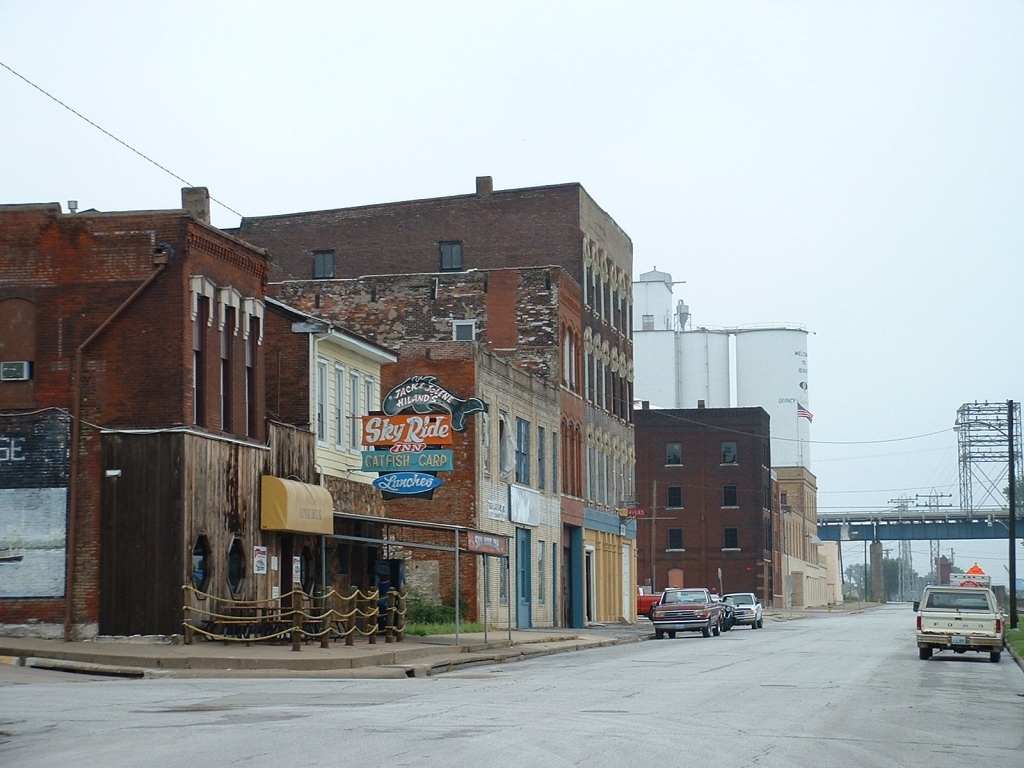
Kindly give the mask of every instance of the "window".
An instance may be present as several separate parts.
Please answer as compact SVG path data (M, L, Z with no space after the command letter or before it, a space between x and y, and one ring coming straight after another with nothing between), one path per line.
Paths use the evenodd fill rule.
M247 437L257 437L256 366L258 340L260 336L260 318L252 317L249 321L249 336L246 342L246 390L245 395L246 399Z
M517 417L516 422L515 476L515 482L525 485L530 485L530 422Z
M316 582L316 576L314 560L310 546L305 546L302 550L300 558L300 585L303 592L308 595L312 595Z
M780 505L784 506L788 505L788 496L787 492L780 492Z
M681 465L681 443L667 443L665 447L665 465Z
M233 540L228 552L227 565L227 577L228 585L232 594L238 594L241 590L244 582L245 572L245 555L241 540L237 539Z
M682 493L682 486L667 486L667 497L666 508L683 508Z
M335 251L333 250L322 250L313 252L313 279L329 279L335 277Z
M509 574L508 557L504 561L498 560L499 580L499 602L502 604L507 604L509 599Z
M723 488L723 507L738 507L738 487L735 485L725 485Z
M739 549L738 534L738 527L724 527L724 534L723 549Z
M345 401L345 370L340 366L335 366L334 375L335 383L334 424L336 448L341 449L343 448L345 437L345 415L344 411Z
M545 556L546 545L544 541L538 541L537 560L538 584L538 603L543 604L546 602L546 579Z
M206 395L206 330L210 321L210 299L204 295L197 298L197 313L193 328L193 379L194 421L197 426L206 426L207 422Z
M721 445L721 449L722 455L721 462L723 465L728 464L738 464L737 445L735 442L723 442Z
M546 444L546 430L542 427L537 427L537 488L541 490L545 490L546 480L546 458L545 454Z
M668 528L668 540L667 549L672 550L683 550L683 528L679 527L680 528Z
M511 473L514 466L513 462L515 458L514 454L515 450L514 439L511 433L511 424L507 415L505 412L499 412L499 474L504 477Z
M349 395L350 401L349 406L349 450L354 452L359 450L361 443L361 421L359 417L361 414L359 406L359 374L356 372L350 372L349 379Z
M463 268L463 254L462 250L463 244L460 242L439 242L440 258L440 271L461 271Z
M316 392L316 429L317 441L322 444L326 444L328 440L327 415L327 401L328 397L327 380L328 365L326 360L317 360Z
M471 341L475 340L475 321L453 321L453 340L458 341Z
M557 430L553 430L551 436L551 457L552 471L551 486L552 493L558 494L559 490L559 472L560 468L558 456L558 434Z
M191 577L192 585L197 591L204 592L209 584L211 574L210 571L209 545L206 536L201 535L197 538L192 551L192 575Z
M233 384L232 380L233 338L235 330L236 312L235 307L225 307L224 312L224 323L221 335L221 427L222 431L229 432L232 428L232 417L233 403L232 394Z
M376 389L373 378L369 376L364 376L363 382L364 386L364 407L365 411L364 415L368 415L373 410L375 401Z
M642 331L654 331L654 315L646 314L642 316Z

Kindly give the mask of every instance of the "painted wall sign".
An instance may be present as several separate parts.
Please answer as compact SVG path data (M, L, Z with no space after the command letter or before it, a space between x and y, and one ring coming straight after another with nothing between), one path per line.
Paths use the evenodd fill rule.
M434 490L442 485L443 481L429 474L418 472L396 472L383 475L372 481L373 486L384 492L401 495L412 495Z
M469 552L507 557L509 548L508 543L508 537L481 531L467 531L467 545L466 550Z
M69 417L55 409L33 414L0 418L0 598L62 597L65 591L66 540L69 456Z
M382 445L412 444L449 445L453 443L452 417L448 414L435 414L433 415L398 415L386 416L374 415L362 417L363 426L362 433L363 445Z
M453 471L453 450L425 450L418 452L399 453L384 451L362 451L362 470L367 471L422 471L426 472Z
M466 430L466 419L470 414L487 410L486 404L478 398L460 399L437 383L437 378L433 376L412 376L391 390L382 403L382 409L386 415L392 416L409 409L419 414L435 413L441 411L446 411L451 414L452 428L460 432Z

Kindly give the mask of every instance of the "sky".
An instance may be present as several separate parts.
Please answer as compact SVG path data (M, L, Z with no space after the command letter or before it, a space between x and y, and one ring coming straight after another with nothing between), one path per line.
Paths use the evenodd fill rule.
M1024 327L1024 4L1017 2L521 2L511 3L31 2L0 1L0 203L78 201L80 211L178 208L184 184L210 187L214 225L236 227L240 217L472 193L476 176L491 175L498 190L578 181L633 239L635 276L656 267L672 274L698 325L798 322L812 332L808 342L812 453L821 510L884 509L898 496L946 492L959 505L955 413L962 402L1024 400L1021 332ZM1005 584L1005 542L942 542L964 569L975 561ZM915 567L926 572L927 542L914 542ZM1024 549L1018 546L1018 575L1024 575Z

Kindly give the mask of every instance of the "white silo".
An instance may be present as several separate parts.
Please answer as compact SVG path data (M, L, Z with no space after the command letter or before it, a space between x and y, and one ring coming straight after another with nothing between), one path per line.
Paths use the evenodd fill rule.
M680 366L675 376L678 388L675 408L696 408L701 400L707 408L730 408L730 380L729 331L699 328L682 332L677 335L679 347L676 357Z
M673 302L671 275L655 269L641 275L633 285L633 356L635 368L643 370L643 374L635 376L634 387L635 400L647 401L655 407L670 408L676 407L677 375L675 353L676 343L672 310Z
M810 466L809 441L811 419L808 398L807 330L796 327L775 327L769 328L734 329L736 337L735 348L736 406L741 407L761 406L771 415L772 466Z

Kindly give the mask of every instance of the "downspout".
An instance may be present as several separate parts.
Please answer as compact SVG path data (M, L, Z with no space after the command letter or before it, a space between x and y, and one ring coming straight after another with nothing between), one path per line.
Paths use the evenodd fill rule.
M78 483L81 399L81 380L84 351L98 336L122 314L166 268L173 255L173 250L168 244L157 244L155 253L163 253L164 262L158 264L156 270L76 349L71 396L72 400L72 423L68 510L67 556L66 561L64 640L70 642L72 638L75 577L76 529L77 509L77 489Z

